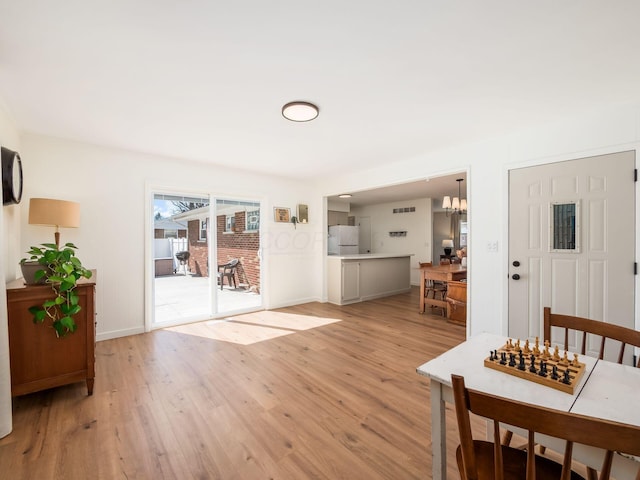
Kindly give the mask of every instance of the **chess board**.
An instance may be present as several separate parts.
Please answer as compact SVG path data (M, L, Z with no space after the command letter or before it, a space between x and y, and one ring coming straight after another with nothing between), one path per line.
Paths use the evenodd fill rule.
M484 360L484 366L493 369L559 390L572 395L586 368L585 364L578 361L578 355L566 352L561 356L557 346L552 351L546 341L544 347L540 348L537 338L534 346L530 346L528 341L521 347L519 339L514 343L510 338L504 346L490 352L490 356Z

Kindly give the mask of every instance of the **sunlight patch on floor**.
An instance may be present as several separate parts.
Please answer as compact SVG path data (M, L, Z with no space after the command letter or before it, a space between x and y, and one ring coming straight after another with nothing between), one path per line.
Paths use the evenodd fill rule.
M261 311L249 314L227 317L227 319L236 322L241 322L245 324L251 324L302 331L342 321L339 319L287 313L275 311Z
M235 316L222 320L213 320L165 328L166 331L195 336L244 345L248 345L292 334L298 331L308 330L341 321L340 319L328 318L269 311L261 311L248 314Z
M249 345L259 342L276 338L294 333L294 331L254 325L248 325L226 321L208 321L197 323L167 328L164 330L184 334L198 336L211 339L245 345Z

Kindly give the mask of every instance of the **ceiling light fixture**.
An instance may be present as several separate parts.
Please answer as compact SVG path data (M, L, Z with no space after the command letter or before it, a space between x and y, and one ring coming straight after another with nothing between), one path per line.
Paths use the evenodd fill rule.
M451 214L455 214L466 213L467 209L467 199L461 199L461 182L465 179L459 178L457 180L459 193L457 197L453 197L453 201L450 196L444 196L443 201L442 208L444 209L447 216Z
M343 199L350 198L353 196L350 194L341 194L340 193L339 198Z
M296 101L285 104L282 108L282 115L288 120L296 122L306 122L315 119L319 113L319 108L315 105L311 103L302 101Z

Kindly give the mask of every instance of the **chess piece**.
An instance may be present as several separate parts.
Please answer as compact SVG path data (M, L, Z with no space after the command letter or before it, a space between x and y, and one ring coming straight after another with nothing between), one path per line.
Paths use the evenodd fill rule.
M569 364L568 356L568 352L566 350L562 359L560 362L562 366L568 366Z
M550 357L549 346L550 345L548 340L545 340L544 343L544 347L543 356L546 360L547 359Z
M555 361L559 361L560 360L559 351L559 347L556 345L554 349L553 358Z
M569 369L565 369L562 381L562 383L569 385L570 385L571 381L570 378L570 374Z
M495 360L494 353L494 352L492 349L490 352L490 359L489 357L490 361L491 361Z
M508 365L511 367L513 367L516 365L515 358L515 354L513 353L509 353L509 361Z
M578 354L576 353L574 353L574 358L572 362L572 365L576 367L579 367Z
M556 365L553 365L552 369L551 378L554 380L558 380L559 378L557 367Z
M517 352L518 351L521 350L520 345L520 339L517 339L515 344L515 348Z
M531 352L530 347L529 341L528 338L525 342L524 348L523 350L524 354L529 354Z
M525 371L526 368L524 355L520 351L519 358L519 364L517 368L521 371Z
M506 365L507 363L506 356L506 352L501 352L501 359L499 363L503 365Z
M538 356L540 354L539 343L539 339L537 336L535 339L535 342L533 350L534 355Z
M537 371L535 365L535 356L532 354L530 358L530 365L529 370L530 372L535 374Z
M509 338L506 345L506 350L508 351L512 350L513 347L512 340L513 339Z
M538 375L542 377L546 377L547 373L547 363L543 360L541 360L540 363L540 367L538 373Z

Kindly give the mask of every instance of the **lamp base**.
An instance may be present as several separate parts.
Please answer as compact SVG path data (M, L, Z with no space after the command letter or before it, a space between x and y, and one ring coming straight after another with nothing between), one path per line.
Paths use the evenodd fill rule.
M444 251L445 255L451 255L452 249L447 247L448 248L444 248Z

